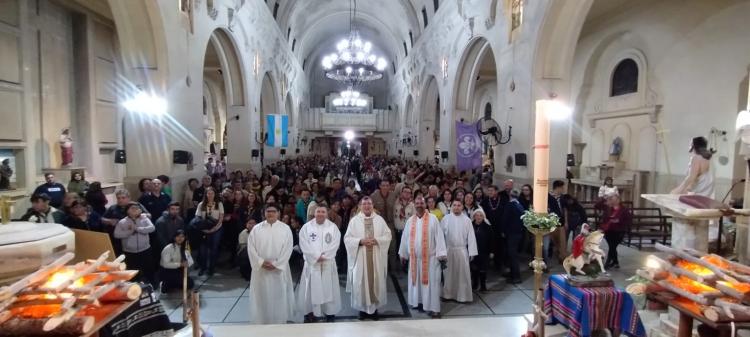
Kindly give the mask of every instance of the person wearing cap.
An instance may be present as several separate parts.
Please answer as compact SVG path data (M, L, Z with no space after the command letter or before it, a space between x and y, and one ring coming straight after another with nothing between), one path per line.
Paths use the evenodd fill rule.
M97 213L89 209L87 202L80 199L78 199L73 201L68 209L68 214L62 224L69 228L93 231L102 232L103 228L101 220L101 216Z
M32 206L21 218L22 221L25 221L37 223L62 223L64 219L64 213L50 205L50 197L44 193L32 195L30 199Z

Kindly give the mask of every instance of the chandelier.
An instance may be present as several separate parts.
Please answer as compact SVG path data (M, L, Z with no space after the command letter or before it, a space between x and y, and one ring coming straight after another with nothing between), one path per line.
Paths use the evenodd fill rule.
M325 71L326 77L338 81L352 84L377 80L383 77L383 72L387 66L387 62L383 57L379 57L372 52L372 45L369 41L365 41L360 38L359 33L354 27L354 19L356 16L356 1L350 2L350 32L348 38L342 39L336 46L337 52L335 52L323 57L322 64Z
M360 92L352 90L352 87L340 93L340 97L333 99L332 104L337 107L366 107L368 103L366 99L360 97Z

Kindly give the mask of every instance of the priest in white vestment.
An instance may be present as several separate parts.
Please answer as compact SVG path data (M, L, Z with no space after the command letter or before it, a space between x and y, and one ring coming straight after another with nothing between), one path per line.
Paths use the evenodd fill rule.
M445 236L447 251L447 267L444 273L444 282L442 298L455 300L459 302L470 302L473 300L471 279L470 260L478 254L475 233L470 219L465 215L461 201L455 200L451 206L451 213L445 216L441 223Z
M350 220L344 239L348 257L347 292L351 292L351 307L360 311L359 316L360 320L367 318L378 320L378 308L383 307L387 302L387 288L386 279L389 247L391 240L391 232L383 218L374 212L372 200L366 196L360 200L360 212Z
M249 315L251 324L282 324L293 320L295 300L292 278L289 266L289 259L292 253L293 245L293 237L289 226L278 220L279 211L274 205L268 205L265 211L266 220L254 226L248 237L247 248L249 259L253 272L249 289L250 303Z
M445 260L447 255L444 234L439 222L434 215L426 211L426 203L424 197L417 197L414 202L416 213L407 220L402 237L399 253L403 263L408 263L408 297L407 302L416 309L421 303L423 311L430 311L433 318L440 318L441 274L442 270L440 261Z
M303 226L299 233L299 246L302 252L304 260L304 266L300 282L297 288L298 309L305 314L305 322L314 322L319 317L325 316L327 322L332 322L341 308L340 288L338 280L337 266L335 258L340 244L341 235L337 226L328 219L328 212L325 206L318 205L314 213L314 218Z

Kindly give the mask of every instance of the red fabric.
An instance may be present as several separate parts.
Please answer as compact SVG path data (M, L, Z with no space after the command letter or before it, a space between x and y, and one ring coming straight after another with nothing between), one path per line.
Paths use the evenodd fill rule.
M632 213L626 208L622 206L615 208L611 208L606 214L604 223L599 227L606 232L611 231L623 232L627 231L632 221Z
M573 257L578 257L582 255L586 236L580 234L573 240L572 253Z

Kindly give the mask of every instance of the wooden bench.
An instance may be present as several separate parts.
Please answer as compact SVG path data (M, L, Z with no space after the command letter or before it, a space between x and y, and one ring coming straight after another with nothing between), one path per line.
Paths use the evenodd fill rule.
M636 246L641 251L644 238L648 240L653 244L658 241L666 245L671 236L671 226L670 217L662 214L660 208L649 208L644 207L640 208L631 208L632 216L632 223L628 231L626 244L631 247ZM638 242L634 244L634 238L638 238Z

